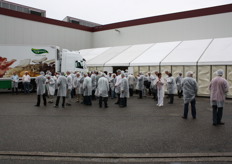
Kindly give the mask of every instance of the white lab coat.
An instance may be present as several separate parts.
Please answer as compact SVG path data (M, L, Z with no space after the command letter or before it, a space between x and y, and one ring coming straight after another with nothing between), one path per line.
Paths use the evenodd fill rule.
M155 85L157 86L157 93L158 101L158 105L163 105L164 93L164 86L165 82L163 78L159 79L158 76L155 81Z
M176 83L174 77L168 77L167 80L167 90L168 94L175 94L176 92Z
M41 76L36 77L37 91L37 95L43 95L45 92L45 85L46 79L44 75L39 75Z
M103 97L108 97L109 87L109 83L107 78L105 77L101 77L98 81L98 85L97 89L98 93L98 96Z
M73 85L72 76L71 74L67 76L67 80L68 90L72 90Z
M121 75L120 75L116 76L115 90L115 93L119 94L120 92L120 88L121 82L122 80Z
M46 80L46 84L47 82L46 86L48 91L48 95L52 95L52 97L55 93L55 81L52 76L51 78Z
M120 98L129 98L129 86L128 79L125 77L124 77L121 82L120 93Z
M66 97L67 91L67 78L66 77L61 75L61 77L60 75L57 81L58 89L57 97L58 96Z
M83 96L91 96L92 94L92 82L91 78L87 76L87 77L84 78L83 87Z

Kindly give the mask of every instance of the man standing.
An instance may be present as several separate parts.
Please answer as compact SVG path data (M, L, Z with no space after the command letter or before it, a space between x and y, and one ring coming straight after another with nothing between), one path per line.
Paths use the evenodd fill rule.
M64 73L63 71L57 80L58 91L57 96L56 103L54 107L57 108L59 104L60 98L61 96L63 100L62 102L62 106L64 109L65 105L65 99L67 92L67 79L64 75Z
M138 78L137 84L139 92L139 97L137 98L142 99L143 92L144 88L144 76L142 72L140 72L137 78Z
M55 93L55 82L54 78L50 75L46 75L47 79L46 80L46 84L47 92L49 100L48 103L53 103L53 97Z
M129 74L128 76L129 90L130 96L133 96L134 91L135 79L134 75L133 74Z
M157 77L155 81L155 85L157 86L157 97L158 101L157 106L161 107L163 106L164 92L164 86L165 82L163 78L162 79L162 75L163 74L159 73L158 72Z
M67 96L67 101L66 105L69 106L71 106L71 93L73 86L73 82L71 73L68 71L66 72L67 76L67 94L66 98Z
M168 103L171 104L173 104L174 99L174 95L176 92L176 83L174 77L172 77L172 73L170 73L168 74L167 83L167 90L169 99L170 99Z
M196 102L195 97L197 93L198 89L197 83L195 79L193 79L193 72L187 72L187 77L183 79L183 80L181 84L182 84L183 91L184 105L184 115L182 117L183 119L187 119L188 113L189 103L191 103L192 116L194 120L196 117L196 108L195 106Z
M129 84L127 78L126 78L124 73L121 74L122 82L121 80L120 95L120 107L126 107L127 105L127 98L129 98Z
M183 80L182 73L179 73L179 76L175 79L177 87L178 97L181 98L183 93L182 87L181 84L182 78Z
M102 76L98 81L98 86L97 91L98 89L99 102L99 106L101 109L102 105L102 100L104 103L105 108L108 108L107 102L108 100L109 84L108 79L104 76L107 76L103 73L102 72Z
M92 81L90 77L89 77L87 73L84 74L83 88L84 104L87 105L92 105L91 97L92 95Z
M44 105L45 107L47 103L46 101L45 88L46 79L44 75L44 72L40 72L40 76L36 77L36 81L35 79L37 86L37 104L35 106L39 107L40 106L40 102L41 96L42 94Z
M224 125L223 121L222 123L221 121L223 113L224 102L225 100L225 96L229 89L229 86L227 81L223 78L222 77L224 72L222 71L224 70L218 70L217 73L217 77L216 77L213 79L212 80L209 87L210 91L210 99L211 105L213 109L213 124L214 126L219 125Z
M30 76L27 70L25 73L25 75L23 75L22 80L24 87L24 92L25 94L29 93L30 80L31 80Z
M92 100L96 100L95 93L97 86L96 72L95 70L91 75L92 87Z
M117 98L118 98L116 103L114 104L120 104L120 88L122 79L121 76L121 70L117 70L117 73L115 87L115 93L117 94Z
M14 72L12 78L11 76L12 82L12 93L16 93L17 95L18 91L18 83L19 79L18 75Z

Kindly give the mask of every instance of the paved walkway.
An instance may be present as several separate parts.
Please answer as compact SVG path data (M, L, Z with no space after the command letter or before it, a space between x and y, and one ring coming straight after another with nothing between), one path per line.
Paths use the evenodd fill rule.
M86 155L93 159L98 155L103 155L103 158L96 157L105 161L111 154L112 158L108 160L117 159L128 159L122 162L133 162L134 159L146 159L146 162L154 162L152 160L163 154L163 157L157 159L170 159L174 158L177 163L179 158L183 163L187 157L178 157L187 153L189 159L200 159L207 158L218 153L213 159L216 161L226 162L232 158L232 100L227 100L224 112L223 120L225 125L216 127L212 126L212 113L208 98L197 98L197 119L193 120L190 116L187 120L181 118L183 111L183 100L176 98L173 105L167 104L166 98L164 107L159 108L155 106L155 102L149 97L142 99L138 99L135 97L128 99L128 108L120 108L114 104L115 100L109 100L109 108L99 108L96 100L92 106L86 106L73 102L71 107L54 109L52 104L48 104L48 106L34 107L36 100L36 94L24 95L12 95L9 93L0 93L0 100L0 161L4 159L9 160L8 156L16 157L23 152L28 156L32 153L67 153L69 158L70 153L81 155L84 160ZM61 158L58 155L53 157ZM118 155L118 157L112 157L114 155ZM202 162L210 160L204 159ZM118 161L110 161L114 163Z

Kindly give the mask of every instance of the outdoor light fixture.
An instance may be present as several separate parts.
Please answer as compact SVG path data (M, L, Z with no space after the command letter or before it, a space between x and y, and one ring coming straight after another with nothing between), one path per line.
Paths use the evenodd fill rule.
M120 30L116 29L114 30L119 33L120 33Z

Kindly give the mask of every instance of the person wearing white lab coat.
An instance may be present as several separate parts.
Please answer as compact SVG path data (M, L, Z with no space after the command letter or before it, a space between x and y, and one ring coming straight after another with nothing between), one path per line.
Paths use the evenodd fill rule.
M95 93L97 86L97 80L96 75L96 71L95 71L91 74L92 86L92 100L96 100Z
M120 88L122 79L121 76L121 70L117 70L117 73L115 87L115 93L117 94L117 98L118 98L116 103L114 104L120 104Z
M12 92L13 94L15 92L17 95L18 91L18 86L19 78L17 74L15 73L17 72L14 72L12 78L11 76L12 84Z
M75 89L75 91L77 98L76 102L80 102L81 98L81 93L82 95L81 90L81 83L80 82L81 78L80 73L76 73L76 76L74 78L73 85Z
M129 90L130 96L133 96L134 91L135 79L134 75L133 74L129 74L128 76Z
M186 77L182 80L181 84L183 89L184 108L184 113L182 117L183 119L187 119L188 116L189 104L191 104L191 113L194 120L196 117L196 100L195 98L197 94L198 89L198 85L196 81L193 77L193 72L189 71L188 73L187 71Z
M71 73L68 71L67 71L66 75L67 73L67 94L66 98L67 96L67 101L66 105L69 106L71 106L71 93L73 86L73 82Z
M169 77L167 79L167 91L169 96L169 100L170 99L168 103L171 104L173 104L174 99L174 95L176 92L176 83L174 77L173 78L172 73L169 73L168 75Z
M53 77L49 75L45 76L47 77L46 82L46 86L49 100L48 103L53 103L53 99L55 92L55 81Z
M57 108L59 104L60 97L62 97L63 101L62 102L62 106L64 109L65 105L65 98L67 94L67 79L64 75L64 73L63 71L57 80L58 91L57 96L56 103L54 107L55 107Z
M180 76L176 77L175 82L176 80L177 89L177 93L179 98L181 98L183 94L182 86L181 83L183 79L182 74L183 73L179 73L179 75Z
M84 76L83 89L84 103L86 105L92 105L91 97L92 95L92 81L90 77L85 73Z
M101 109L102 105L102 100L104 103L104 107L107 108L108 108L107 102L108 100L109 84L109 82L107 78L106 77L105 73L102 73L102 77L98 80L98 85L97 90L99 98L99 106Z
M159 77L157 76L158 74L157 70L156 72L155 70L154 75L150 75L151 85L150 85L152 96L153 94L153 98L156 102L158 100L157 97L157 87L155 83L155 80Z
M40 72L40 76L36 77L35 82L36 80L37 88L37 104L35 106L39 107L40 105L40 101L42 95L43 98L44 106L46 106L47 102L46 102L45 87L46 79L44 75L44 72Z
M138 88L137 88L139 91L139 97L137 98L142 99L143 92L144 88L144 76L142 72L140 72L137 78L138 79L137 84Z
M157 95L158 101L157 106L161 107L162 105L163 107L164 92L164 86L165 82L163 78L162 79L162 75L163 74L159 73L156 75L158 76L156 80L155 79L155 84L157 87Z
M128 80L125 75L124 73L121 74L122 82L121 80L120 95L120 107L126 107L127 105L127 98L129 98L129 85Z

